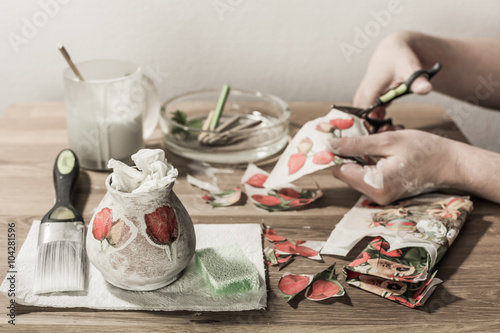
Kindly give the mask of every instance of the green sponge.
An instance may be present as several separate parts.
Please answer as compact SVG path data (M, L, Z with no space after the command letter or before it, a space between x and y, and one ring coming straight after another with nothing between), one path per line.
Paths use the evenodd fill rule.
M231 244L226 246L201 249L196 251L195 256L195 264L197 269L203 276L213 293L220 295L248 292L259 288L259 274L256 268L237 244Z

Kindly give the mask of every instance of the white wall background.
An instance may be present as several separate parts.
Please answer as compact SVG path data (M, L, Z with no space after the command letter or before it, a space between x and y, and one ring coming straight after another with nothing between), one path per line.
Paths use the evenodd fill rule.
M500 2L495 0L465 1L443 0L439 1L383 0L340 1L324 0L194 0L190 1L174 0L0 0L0 111L11 103L37 101L62 100L62 72L67 66L55 46L56 42L64 43L75 62L98 58L118 58L134 61L152 70L156 70L161 81L159 88L161 98L165 100L178 94L203 88L219 88L226 82L235 87L258 90L275 94L288 101L317 101L340 102L350 101L363 74L374 48L381 39L393 31L405 29L452 37L500 37ZM467 106L474 114L470 117L457 117L458 123L472 143L488 149L500 151L500 135L496 135L500 125L500 114ZM463 113L464 108L461 104L443 96L432 94L426 97L407 97L401 102L432 103L440 104L451 113ZM373 29L367 45L347 60L339 45L343 42L353 45L356 31L368 27ZM385 25L378 23L373 14L388 9L391 2L396 2L399 13L392 14ZM35 30L26 27L35 23ZM11 40L18 37L17 43Z

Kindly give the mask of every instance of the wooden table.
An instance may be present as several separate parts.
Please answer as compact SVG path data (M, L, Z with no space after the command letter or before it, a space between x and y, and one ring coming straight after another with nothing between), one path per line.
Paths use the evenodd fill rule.
M417 310L410 309L356 288L346 286L347 295L332 302L318 303L303 300L293 307L286 303L278 293L277 284L283 272L273 267L268 269L268 306L266 310L257 311L214 313L209 312L199 313L188 311L173 312L107 311L26 307L17 305L16 327L7 324L8 299L0 295L1 330L46 331L124 331L143 332L163 330L188 331L291 331L295 332L315 330L354 332L396 330L425 332L436 331L500 331L499 281L500 265L499 242L500 205L477 198L473 198L475 208L457 240L438 266L438 277L444 280L424 307ZM54 203L52 176L53 162L60 150L67 147L67 134L63 103L34 103L12 105L0 117L0 272L7 272L7 223L15 221L18 252L34 219L39 219ZM322 186L324 197L306 210L270 213L257 209L248 200L244 206L213 209L202 201L200 190L190 186L186 181L187 161L167 152L167 157L181 172L174 189L196 223L266 223L273 226L277 232L293 239L326 240L334 226L358 199L359 194L331 176L327 169L296 181L298 186L309 187L316 181ZM402 123L408 127L438 132L448 137L464 141L465 139L441 109L434 106L412 105L393 105L391 113L396 123ZM104 181L108 173L82 170L76 193L76 204L87 224L105 192ZM362 241L347 257L324 256L324 264L299 257L283 271L314 274L337 262L337 269L352 260L367 243ZM291 103L292 117L292 131L296 131L306 121L325 114L330 108L325 103ZM237 169L233 174L225 175L224 183L238 184L244 169ZM161 134L157 131L147 143L147 147L161 147Z

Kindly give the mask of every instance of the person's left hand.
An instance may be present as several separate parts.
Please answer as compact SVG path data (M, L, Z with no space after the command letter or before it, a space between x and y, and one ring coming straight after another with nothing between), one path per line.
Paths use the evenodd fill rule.
M458 176L456 167L461 148L466 149L467 145L432 134L415 130L402 130L398 131L381 133L368 136L336 139L331 139L332 152L345 156L367 155L380 157L376 165L366 166L355 164L344 164L333 167L333 175L382 205L389 204L395 200L440 188L449 186L455 182Z

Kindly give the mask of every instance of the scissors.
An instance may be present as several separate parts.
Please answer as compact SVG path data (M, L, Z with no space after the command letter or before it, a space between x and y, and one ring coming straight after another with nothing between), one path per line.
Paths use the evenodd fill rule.
M368 108L364 109L346 106L340 106L332 105L332 107L344 112L352 114L366 120L372 128L372 133L376 133L382 126L388 125L392 125L392 119L380 119L369 117L370 112L377 108L388 104L394 100L405 95L412 93L411 86L416 79L420 77L425 77L429 80L441 70L442 66L438 61L431 69L427 70L422 69L415 72L404 82L398 86L388 91L381 96L377 98L376 102Z

